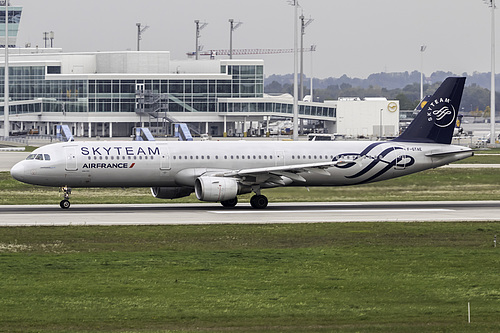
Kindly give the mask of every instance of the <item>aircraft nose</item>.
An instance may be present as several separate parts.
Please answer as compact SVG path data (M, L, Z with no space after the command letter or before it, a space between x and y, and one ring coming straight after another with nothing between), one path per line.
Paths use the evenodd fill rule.
M20 162L16 164L11 168L10 173L13 178L19 181L23 181L25 172L25 168L22 162Z

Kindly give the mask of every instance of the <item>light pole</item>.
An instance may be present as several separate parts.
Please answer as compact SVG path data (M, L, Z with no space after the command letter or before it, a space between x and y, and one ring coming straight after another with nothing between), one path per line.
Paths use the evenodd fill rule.
M4 136L9 138L10 132L9 109L9 66L8 57L9 53L8 28L8 0L5 0L5 59L4 80L5 78L4 85Z
M232 41L233 31L234 31L243 23L241 22L236 22L236 24L234 23L234 19L229 19L230 25L230 51L229 56L231 60L233 57L233 46Z
M137 29L137 51L140 51L140 40L142 40L142 35L144 32L146 30L150 27L147 25L141 28L141 23L136 23Z
M380 109L380 135L379 137L381 141L383 133L382 129L383 127L383 122L382 117L383 109Z
M423 65L424 51L425 51L427 46L426 45L422 45L420 48L421 54L421 65L420 82L420 101L424 100L423 99Z
M293 117L293 140L298 142L298 83L297 76L298 54L297 45L298 23L298 0L290 0L290 4L294 6L294 14L293 18L294 22L294 84Z
M49 35L50 43L50 47L53 48L53 44L55 43L53 43L55 35L53 31L50 31Z
M310 90L311 102L314 102L313 87L313 52L311 52L311 58L310 56L311 64L311 71L310 86ZM311 45L311 51L315 50L316 46L317 45Z
M301 54L300 59L300 88L300 92L299 99L302 100L304 96L303 77L303 59L304 55L303 40L305 33L305 28L314 20L312 19L307 19L305 22L305 18L303 14L299 17L301 21L301 30L300 51Z
M491 80L490 103L490 120L491 124L490 135L490 144L494 146L496 145L495 122L495 92L496 94L495 87L495 0L484 0L490 6L491 10Z
M199 58L199 45L200 31L208 25L208 23L201 23L201 26L199 20L195 20L196 28L196 39L195 48L196 46L195 53L196 57L195 58L197 61Z

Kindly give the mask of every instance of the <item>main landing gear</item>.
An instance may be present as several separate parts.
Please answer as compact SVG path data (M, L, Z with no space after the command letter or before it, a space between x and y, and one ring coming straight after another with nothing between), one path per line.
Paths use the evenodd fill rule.
M60 190L64 192L63 197L64 195L64 199L60 202L60 207L64 209L68 209L70 206L70 202L69 200L71 192L71 188L70 188L66 186L65 187L61 187Z
M261 195L258 190L255 195L251 197L250 202L251 206L255 209L263 209L267 207L268 205L268 200L266 196L262 195ZM221 201L222 206L228 208L232 208L236 206L238 202L238 198L236 197L233 199L228 200L224 201Z
M262 209L266 208L268 204L268 200L266 196L258 194L255 195L250 198L250 203L253 208L258 209Z

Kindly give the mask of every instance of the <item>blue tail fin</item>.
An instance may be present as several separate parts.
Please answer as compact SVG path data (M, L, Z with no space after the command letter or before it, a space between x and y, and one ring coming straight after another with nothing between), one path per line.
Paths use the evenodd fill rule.
M447 144L451 144L454 129L465 83L465 77L448 77L441 85L432 96L426 105L425 105L405 131L397 138L393 141L434 143Z

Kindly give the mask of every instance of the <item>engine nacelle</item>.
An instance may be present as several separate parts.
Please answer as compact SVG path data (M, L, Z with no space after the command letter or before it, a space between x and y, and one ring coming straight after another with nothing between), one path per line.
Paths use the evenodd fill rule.
M156 198L163 199L172 199L184 197L188 196L193 192L193 188L189 187L151 187L151 191L152 195Z
M236 198L239 193L239 185L236 179L232 178L218 177L200 176L195 181L195 192L198 199L202 201L217 202L224 201Z

